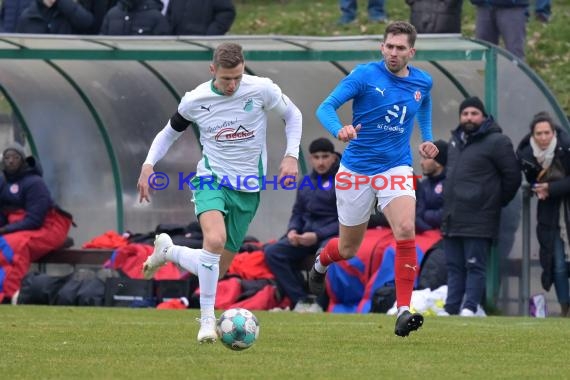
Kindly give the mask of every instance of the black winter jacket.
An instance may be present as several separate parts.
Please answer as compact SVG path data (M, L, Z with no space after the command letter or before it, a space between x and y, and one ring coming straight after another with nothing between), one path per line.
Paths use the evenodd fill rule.
M52 34L78 34L89 30L94 22L94 18L92 14L79 3L72 0L59 0L50 8L46 7L41 0L35 0L21 14L16 29L17 33Z
M302 179L297 185L297 192L296 199L288 227L288 231L295 229L300 234L307 232L316 232L319 241L338 235L339 224L336 204L335 181L335 175L339 167L340 157L327 173L320 177L314 170L309 176Z
M418 33L461 33L461 15L463 0L405 0L410 7L411 11L410 18L410 23L414 25Z
M536 232L540 247L539 252L540 261L543 271L541 277L541 282L544 289L548 292L553 283L554 251L554 246L556 235L560 236L559 227L559 221L561 206L564 205L566 229L570 237L570 135L557 127L557 144L555 150L555 156L552 165L560 165L566 173L566 177L557 180L549 181L549 195L547 199L537 201L537 221ZM542 169L533 154L530 142L530 133L521 140L517 150L517 156L526 179L531 186L537 182L537 177Z
M453 132L448 147L447 174L444 186L444 207L442 225L443 236L494 238L498 236L501 208L509 203L516 194L521 183L521 173L511 140L503 134L500 128L490 116L478 130L467 136L466 143L462 139L462 129L460 125Z
M167 17L172 28L173 35L223 35L229 31L236 17L236 10L231 0L170 0L167 12Z
M100 34L107 35L170 35L170 26L166 18L161 12L163 5L161 0L120 0L105 16L101 27Z
M32 156L26 158L26 165L21 168L17 173L9 174L5 172L0 176L0 225L6 233L24 230L32 230L40 228L44 222L48 212L54 205L51 195L42 177L42 170L40 166ZM24 210L26 214L23 220L13 223L7 224L7 220L4 214L16 210Z

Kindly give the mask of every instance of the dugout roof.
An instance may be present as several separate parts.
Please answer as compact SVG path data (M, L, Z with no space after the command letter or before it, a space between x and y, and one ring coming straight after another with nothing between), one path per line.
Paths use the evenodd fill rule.
M248 73L271 77L300 107L304 115L303 152L313 138L327 135L316 119L313 111L339 81L358 63L378 59L380 36L333 37L253 36L136 38L127 37L6 35L0 35L0 145L4 146L15 139L22 141L41 160L47 181L57 202L73 213L79 227L71 232L78 245L108 230L148 232L160 223L185 223L195 220L189 190L178 190L178 174L193 171L200 156L197 131L186 132L156 169L170 175L171 183L167 189L156 194L151 204L138 204L136 186L139 170L153 138L175 111L180 98L184 92L209 79L208 64L214 47L223 40L239 41L245 48ZM418 51L413 63L429 72L434 77L433 100L434 137L448 139L450 130L456 126L459 103L468 95L477 95L485 99L487 107L516 145L526 132L533 113L542 110L550 111L560 124L568 128L568 122L563 111L550 91L531 69L504 50L456 35L420 35L416 46ZM281 190L264 192L259 212L249 233L263 240L280 237L285 231L295 195L294 191ZM284 131L279 120L271 119L268 135L269 175L277 174L279 163L284 151ZM339 112L346 123L350 120L350 107L345 105ZM414 133L414 145L419 142L418 133ZM302 169L306 170L308 163L301 159Z

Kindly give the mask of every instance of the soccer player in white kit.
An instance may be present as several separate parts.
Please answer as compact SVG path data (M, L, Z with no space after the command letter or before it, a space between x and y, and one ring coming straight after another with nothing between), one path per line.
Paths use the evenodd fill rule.
M202 250L174 245L167 233L156 236L153 252L143 265L144 278L152 278L158 269L169 260L199 277L201 324L197 339L200 343L216 341L214 304L218 279L227 271L235 254L241 245L258 207L263 178L267 169L266 135L268 111L275 111L285 122L285 130L287 142L279 173L279 182L286 186L295 181L298 173L298 157L302 128L302 116L300 111L271 79L244 74L245 64L242 48L238 43L224 42L215 49L210 69L213 79L198 86L183 97L176 112L154 139L141 169L138 185L140 201L150 201L150 189L149 179L154 172L154 165L165 155L172 144L192 123L199 128L203 155L197 166L197 174L191 181L196 215L199 220L204 238Z

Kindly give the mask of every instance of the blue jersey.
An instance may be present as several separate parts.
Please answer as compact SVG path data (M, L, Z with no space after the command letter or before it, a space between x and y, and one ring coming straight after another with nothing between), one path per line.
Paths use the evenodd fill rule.
M316 115L325 128L336 138L343 125L338 117L336 110L352 98L353 117L352 126L362 125L356 139L349 142L342 156L342 164L349 169L360 174L373 175L397 166L412 165L410 142L415 116L417 115L423 141L432 141L431 112L431 95L432 79L429 73L408 65L409 73L408 77L399 77L388 71L383 60L357 66L349 75L345 77L317 109Z

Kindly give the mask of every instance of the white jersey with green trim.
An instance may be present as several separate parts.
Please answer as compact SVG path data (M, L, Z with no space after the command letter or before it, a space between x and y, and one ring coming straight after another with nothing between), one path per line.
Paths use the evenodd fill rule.
M285 100L281 90L271 79L244 74L236 92L230 96L221 95L213 86L213 80L200 85L184 96L177 110L185 119L197 124L200 132L200 142L203 147L203 156L197 166L197 176L203 178L205 183L213 176L218 183L240 191L253 192L260 191L260 179L266 174L267 160L266 129L267 125L267 112L276 107L281 110L286 110Z

